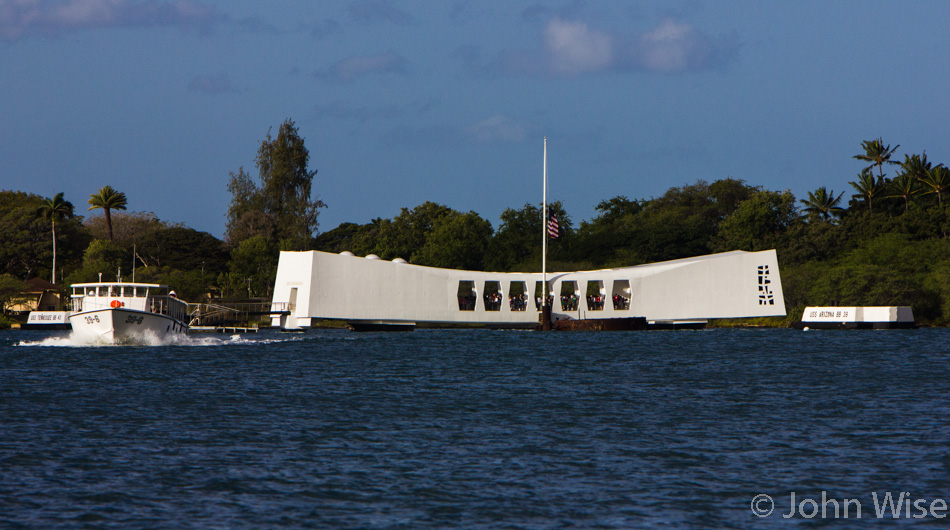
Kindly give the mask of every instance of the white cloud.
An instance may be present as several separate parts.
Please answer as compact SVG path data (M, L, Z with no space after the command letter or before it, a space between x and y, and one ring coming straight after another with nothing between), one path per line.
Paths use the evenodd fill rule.
M0 39L12 41L34 33L54 35L70 31L95 28L118 27L167 26L206 26L223 18L213 7L191 0L177 0L161 2L150 2L127 0L0 0Z
M641 35L632 49L633 58L637 65L644 70L661 73L676 73L691 70L707 69L717 66L724 57L734 55L737 46L733 38L713 38L703 34L691 25L666 18L657 28Z
M740 46L735 33L717 36L707 35L690 24L670 18L660 21L656 27L640 34L625 35L619 32L609 32L592 28L585 22L558 17L549 19L542 32L542 45L540 49L500 50L494 57L483 60L480 46L460 46L454 54L468 70L479 75L511 76L515 75L538 76L576 76L601 73L645 72L671 74L714 70L722 68L737 57Z
M466 133L476 141L482 143L517 143L525 140L528 133L528 127L525 125L503 115L496 115L473 125L466 129Z
M551 66L554 71L571 75L602 70L612 65L613 55L611 38L606 33L591 30L585 23L565 21L555 18L550 21L544 31L544 42L548 52Z

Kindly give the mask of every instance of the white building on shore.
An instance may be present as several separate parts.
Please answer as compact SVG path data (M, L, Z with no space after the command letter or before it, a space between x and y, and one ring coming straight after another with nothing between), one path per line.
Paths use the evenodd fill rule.
M284 313L273 317L272 325L287 329L304 329L323 319L344 320L356 328L431 326L534 328L539 323L542 273L496 273L434 268L409 264L402 260L384 261L373 255L363 258L347 253L303 252L281 252L274 288L273 305ZM652 323L786 315L782 287L775 250L756 252L736 251L636 266L588 271L547 273L554 320L595 321L640 318Z

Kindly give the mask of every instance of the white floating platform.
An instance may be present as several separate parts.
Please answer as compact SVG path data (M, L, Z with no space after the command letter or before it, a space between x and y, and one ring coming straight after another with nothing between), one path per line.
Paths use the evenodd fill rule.
M69 316L69 311L31 311L29 315L26 323L21 326L21 329L49 330L70 329Z
M917 328L911 306L830 306L828 307L806 307L801 321L793 324L793 328L802 329L910 329Z

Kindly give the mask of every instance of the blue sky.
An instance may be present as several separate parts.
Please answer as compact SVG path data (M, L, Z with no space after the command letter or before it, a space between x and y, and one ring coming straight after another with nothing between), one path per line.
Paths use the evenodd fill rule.
M432 200L462 211L474 210L497 225L502 209L540 202L543 137L549 138L549 198L562 201L575 221L594 217L597 202L611 197L650 198L673 186L728 177L802 197L822 184L846 193L862 165L850 157L860 152L860 141L881 137L903 154L926 152L931 161L949 163L950 3L939 1L563 1L288 1L0 0L0 187L51 196L62 190L84 215L88 195L107 184L127 194L129 210L154 212L160 218L223 236L228 202L227 175L242 166L256 176L253 157L267 132L291 117L306 141L317 176L312 189L329 206L321 213L321 231L345 222L363 223Z

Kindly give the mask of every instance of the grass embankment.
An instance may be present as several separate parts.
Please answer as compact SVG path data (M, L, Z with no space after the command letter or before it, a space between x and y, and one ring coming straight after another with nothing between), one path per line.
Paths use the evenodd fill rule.
M707 328L785 328L789 327L791 323L797 321L796 317L788 316L783 317L780 316L776 317L761 317L741 319L712 319L708 321Z

